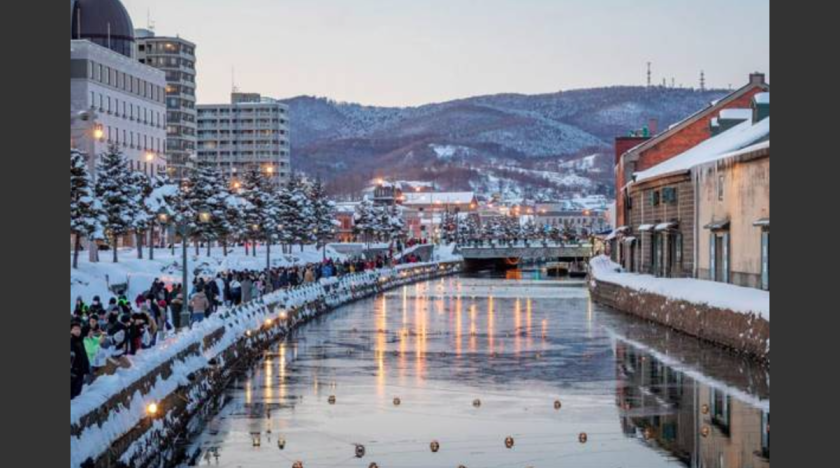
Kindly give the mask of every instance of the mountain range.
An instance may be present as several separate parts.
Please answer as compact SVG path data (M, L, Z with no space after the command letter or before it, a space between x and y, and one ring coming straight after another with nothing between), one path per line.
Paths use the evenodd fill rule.
M300 96L284 100L290 106L293 167L309 175L323 178L334 196L350 196L357 194L374 178L430 181L447 190L474 190L483 195L498 194L511 198L551 199L571 195L612 194L613 141L615 137L639 129L655 119L660 130L684 118L726 94L725 90L698 90L681 88L617 86L532 95L504 94L480 96L414 107L380 107L338 102L322 97Z

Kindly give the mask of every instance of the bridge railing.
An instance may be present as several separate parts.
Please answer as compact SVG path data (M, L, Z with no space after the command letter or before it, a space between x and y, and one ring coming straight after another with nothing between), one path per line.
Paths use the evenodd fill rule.
M459 250L469 249L508 248L587 248L593 245L588 242L555 241L551 240L519 240L513 241L497 239L489 239L487 240L471 240L458 242L456 245Z

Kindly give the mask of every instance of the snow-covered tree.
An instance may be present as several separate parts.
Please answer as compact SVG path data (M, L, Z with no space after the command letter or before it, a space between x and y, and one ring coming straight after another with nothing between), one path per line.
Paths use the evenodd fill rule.
M103 216L103 226L105 233L110 240L110 244L113 251L113 262L118 262L118 255L117 250L119 237L128 233L134 225L137 208L135 204L135 190L131 174L124 156L116 145L110 145L108 150L100 156L95 187L95 194L101 204Z
M70 179L71 183L70 198L70 230L74 238L73 268L78 268L78 255L81 248L81 238L86 237L93 240L100 231L102 222L101 215L101 208L93 192L93 186L88 169L88 165L85 155L76 149L71 149L70 157Z
M398 205L395 204L388 207L375 207L379 221L377 228L382 240L390 243L402 238L404 234L405 226L403 218Z
M256 244L258 240L264 239L269 243L278 230L280 214L276 194L271 180L256 169L247 172L242 183L241 196L247 203L243 212L244 218L249 228L247 237L253 241L253 254L256 255Z
M220 188L220 182L214 170L205 166L199 166L190 172L184 194L184 204L189 207L188 212L190 216L185 218L189 231L195 242L196 256L199 252L199 244L202 239L208 244L208 256L209 254L209 246L213 238L214 228L211 221L223 211L220 210L221 202L216 196Z
M458 224L457 214L449 210L445 210L440 227L442 237L445 243L449 243L454 242L457 234L456 232Z
M378 211L370 199L363 199L356 207L354 215L354 234L359 237L365 242L370 243L376 236L379 225Z
M138 259L143 259L143 243L144 235L149 231L153 224L155 219L155 214L149 210L146 201L153 191L152 180L142 172L131 172L130 176L133 193L133 204L135 207L134 217L132 225L132 229L135 235Z
M309 198L311 209L311 216L314 227L313 231L315 240L324 250L327 243L333 238L337 221L335 219L335 204L327 197L321 180L317 179L309 188Z
M145 200L146 210L150 213L153 218L150 224L150 233L149 258L154 259L155 228L159 227L163 231L169 223L175 220L177 215L177 208L179 193L179 189L178 185L170 180L164 173L156 177L152 181L153 190Z

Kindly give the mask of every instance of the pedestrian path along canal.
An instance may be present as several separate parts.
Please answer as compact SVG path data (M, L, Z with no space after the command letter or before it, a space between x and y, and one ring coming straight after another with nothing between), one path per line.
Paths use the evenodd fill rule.
M496 275L452 277L401 288L342 308L304 326L273 347L258 364L240 376L228 390L229 402L192 443L201 450L199 466L250 467L322 467L573 467L579 468L736 467L754 468L769 467L769 370L688 337L592 304L583 281L547 279L537 270Z

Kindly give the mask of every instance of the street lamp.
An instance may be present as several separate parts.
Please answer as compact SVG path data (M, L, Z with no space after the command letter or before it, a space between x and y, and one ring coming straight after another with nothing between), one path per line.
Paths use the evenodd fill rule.
M101 124L97 124L93 130L93 134L94 138L98 141L102 141L104 139L105 133L103 128Z
M155 154L152 151L146 152L145 157L145 158L147 162L150 162L154 161L155 157Z

